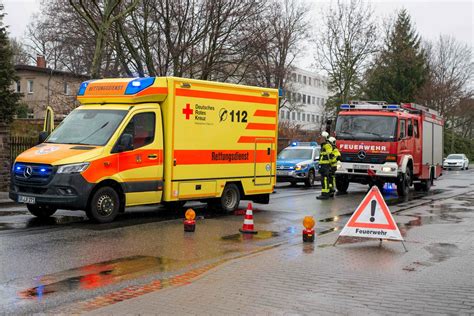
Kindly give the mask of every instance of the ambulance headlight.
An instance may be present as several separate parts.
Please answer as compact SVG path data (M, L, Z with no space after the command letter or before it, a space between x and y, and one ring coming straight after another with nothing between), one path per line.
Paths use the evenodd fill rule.
M58 170L57 171L58 174L67 174L80 173L86 170L90 164L89 162L84 162L86 163L73 164L63 165L59 166Z

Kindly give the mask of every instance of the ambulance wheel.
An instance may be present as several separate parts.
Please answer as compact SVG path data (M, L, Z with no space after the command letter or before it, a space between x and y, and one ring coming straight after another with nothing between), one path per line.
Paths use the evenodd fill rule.
M343 192L343 193L347 192L349 185L349 181L347 177L345 176L337 176L336 179L336 187L339 192Z
M230 183L225 186L222 195L220 199L220 207L223 212L231 212L235 211L238 207L240 202L240 193L239 189L236 184Z
M39 218L47 218L53 215L57 210L57 209L50 206L44 205L39 205L27 204L27 208L30 213L35 216Z
M119 212L120 208L120 201L119 197L117 193L113 188L105 186L98 189L93 195L89 205L86 211L88 218L95 222L102 223L106 223L111 222L115 219Z
M305 180L305 186L308 187L312 187L314 185L315 175L313 170L310 170L308 175L308 179Z
M409 192L411 181L411 168L407 167L406 171L403 175L402 173L401 179L397 184L397 192L399 196L407 196Z

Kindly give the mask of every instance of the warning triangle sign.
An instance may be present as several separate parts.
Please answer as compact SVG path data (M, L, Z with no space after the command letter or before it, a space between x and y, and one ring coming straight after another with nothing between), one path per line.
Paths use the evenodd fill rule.
M397 226L382 195L377 186L373 186L366 196L364 198L343 229L342 230L339 236L349 236L382 239L390 239L404 241Z

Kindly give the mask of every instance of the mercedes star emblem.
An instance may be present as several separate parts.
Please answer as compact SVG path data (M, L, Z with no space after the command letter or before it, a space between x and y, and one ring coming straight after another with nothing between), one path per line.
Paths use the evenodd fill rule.
M357 155L360 160L364 160L366 157L367 156L365 151L361 150L357 153L359 154Z
M30 178L32 175L33 171L31 166L26 166L23 174L25 178Z

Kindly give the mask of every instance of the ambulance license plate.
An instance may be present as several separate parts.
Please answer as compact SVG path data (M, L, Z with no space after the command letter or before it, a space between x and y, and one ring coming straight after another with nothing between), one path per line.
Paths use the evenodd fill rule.
M360 169L367 170L369 169L369 165L362 165L354 164L353 167L353 169Z
M277 175L284 176L288 175L289 173L288 171L278 170L277 171Z
M35 197L21 196L20 194L18 197L18 202L21 203L31 204L35 204Z

